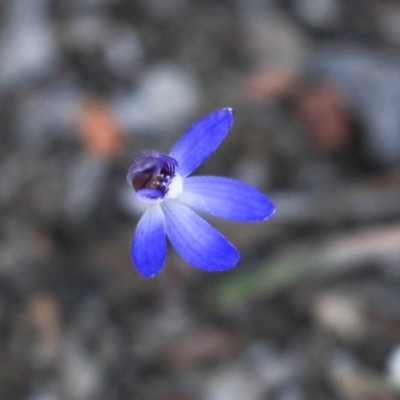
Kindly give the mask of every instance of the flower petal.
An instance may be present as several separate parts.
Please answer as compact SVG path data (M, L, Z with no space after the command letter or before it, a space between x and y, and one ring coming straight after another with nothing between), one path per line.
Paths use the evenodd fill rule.
M164 216L160 206L156 205L148 208L140 220L135 233L132 245L131 253L133 261L139 273L145 277L152 277L158 273L161 270L166 257L167 250L165 232L165 227Z
M275 206L268 197L254 188L248 185L233 179L215 176L197 176L185 178L183 192L178 199L188 205L215 216L231 220L250 222L265 220L274 214L275 210Z
M162 205L165 215L165 223L167 235L177 252L189 263L198 268L209 271L222 271L233 267L239 262L239 255L238 251L227 239L204 220L183 204L175 200L167 200Z
M203 162L207 158L211 155L224 139L229 129L233 122L233 110L229 108L225 108L214 112L204 117L191 126L171 150L169 156L175 159L179 164L177 172L183 177L187 176Z

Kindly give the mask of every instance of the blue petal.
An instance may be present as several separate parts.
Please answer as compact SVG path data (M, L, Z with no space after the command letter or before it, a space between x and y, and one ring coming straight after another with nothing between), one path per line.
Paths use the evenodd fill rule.
M200 210L215 216L231 220L250 222L265 220L274 214L275 210L275 206L267 196L250 186L236 180L222 177L212 176L199 176L186 178L184 182L184 190L179 199L181 201Z
M165 215L166 229L167 235L177 252L190 264L201 269L209 271L222 271L233 267L239 262L239 254L236 248L223 236L203 219L183 204L175 200L167 200L162 205Z
M140 190L135 193L135 195L137 199L142 201L151 200L158 200L163 198L164 194L159 189L151 188L146 188Z
M185 177L198 167L203 161L211 155L224 139L233 122L233 110L229 108L224 108L208 115L203 118L190 127L172 149L169 156L175 159L179 164L177 172L182 176Z
M149 207L138 223L132 245L131 253L133 261L139 273L145 277L152 277L158 273L161 269L165 260L167 251L164 222L164 215L159 205L155 206Z

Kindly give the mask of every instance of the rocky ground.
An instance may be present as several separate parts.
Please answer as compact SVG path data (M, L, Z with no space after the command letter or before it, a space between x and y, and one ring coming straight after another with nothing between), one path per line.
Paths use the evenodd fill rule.
M391 400L399 397L400 381L400 2L391 0L1 0L0 5L0 400L15 400ZM197 172L236 177L265 191L274 201L279 212L268 222L246 225L210 220L241 250L241 264L233 271L212 274L187 266L171 248L163 272L151 280L140 277L130 261L130 242L141 212L124 177L131 161L143 148L167 151L189 125L208 112L227 106L234 107L236 121L225 142Z

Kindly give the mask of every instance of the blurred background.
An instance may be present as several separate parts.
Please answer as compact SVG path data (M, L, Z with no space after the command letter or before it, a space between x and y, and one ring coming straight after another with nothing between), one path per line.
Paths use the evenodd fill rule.
M389 400L398 398L400 384L400 0L0 0L0 400L310 400ZM279 211L270 221L249 225L210 220L241 250L240 266L229 272L211 274L190 267L172 250L163 271L153 280L140 277L130 261L130 243L141 212L124 177L131 161L143 148L167 152L179 136L198 118L221 107L234 107L236 122L219 150L195 173L232 176L260 188L272 198Z

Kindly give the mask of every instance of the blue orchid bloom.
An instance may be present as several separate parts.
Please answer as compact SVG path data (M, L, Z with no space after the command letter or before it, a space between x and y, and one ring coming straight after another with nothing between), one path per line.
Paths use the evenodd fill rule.
M233 109L225 108L207 115L189 128L167 155L154 151L144 151L134 160L128 170L127 179L135 191L135 198L149 205L138 224L133 240L131 252L132 259L139 273L145 277L152 277L159 273L166 259L167 249L166 236L185 261L194 266L207 271L223 271L236 266L239 260L239 252L226 238L192 210L192 208L229 220L248 222L265 220L274 214L275 208L270 199L262 193L250 186L233 179L215 176L200 176L188 177L201 163L211 155L224 139L233 122Z

